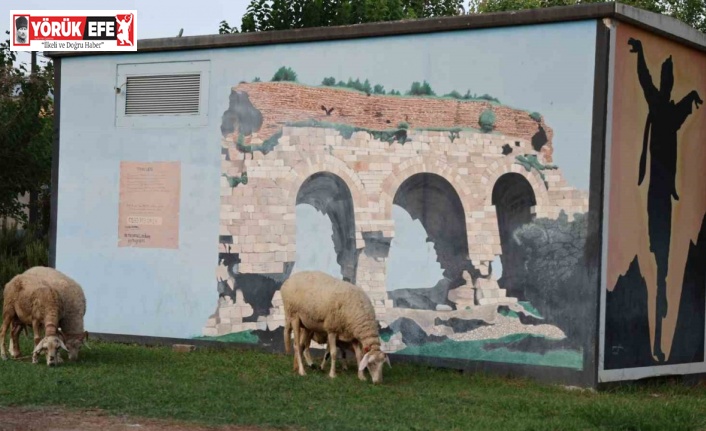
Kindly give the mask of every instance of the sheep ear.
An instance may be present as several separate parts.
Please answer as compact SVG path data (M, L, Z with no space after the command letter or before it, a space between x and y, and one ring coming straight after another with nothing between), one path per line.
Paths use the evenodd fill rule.
M59 339L60 345L60 347L64 350L68 352L68 349L65 344L63 340Z
M37 345L34 350L32 355L41 353L45 348L45 343L46 339L42 339Z
M390 360L388 355L385 356L385 361L391 369L391 365Z
M363 357L359 365L359 371L363 371L367 366L369 362L370 358L370 351L363 356Z

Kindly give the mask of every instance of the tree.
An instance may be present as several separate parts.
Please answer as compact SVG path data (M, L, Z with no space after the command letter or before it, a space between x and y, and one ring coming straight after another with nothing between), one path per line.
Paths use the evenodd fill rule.
M496 12L603 2L603 0L469 0L467 4L465 0L251 0L246 13L242 18L241 31L247 32L355 24L361 23L447 16ZM706 33L706 2L702 0L621 0L621 2L642 9L675 17L701 31ZM226 21L222 21L219 33L238 33L237 27L230 27Z
M230 27L228 23L224 20L220 22L220 25L218 33L220 34L224 34L239 33L238 28L236 27Z
M15 67L16 55L10 49L10 40L0 43L0 131L0 209L0 217L11 217L27 223L27 218L24 212L26 206L19 201L19 196L25 193L29 193L38 197L45 202L51 180L51 163L53 132L53 101L51 96L53 89L53 66L50 61L45 67L37 67L31 75L26 75L27 69L23 66ZM42 220L44 230L48 229L48 220Z
M680 20L700 31L706 32L706 2L702 0L620 0L621 3L653 12L667 15ZM468 13L486 13L540 8L544 7L563 6L592 3L600 3L604 0L470 0Z
M440 16L456 15L462 11L464 0L251 0L242 21L240 32L251 32L354 24ZM238 33L237 27L231 27L224 19L218 33Z

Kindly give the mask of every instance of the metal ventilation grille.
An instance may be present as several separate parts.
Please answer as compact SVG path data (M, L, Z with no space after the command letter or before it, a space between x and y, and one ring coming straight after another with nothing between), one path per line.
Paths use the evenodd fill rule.
M140 76L128 76L126 84L126 100L125 115L195 114L199 113L201 74L193 74L156 75Z

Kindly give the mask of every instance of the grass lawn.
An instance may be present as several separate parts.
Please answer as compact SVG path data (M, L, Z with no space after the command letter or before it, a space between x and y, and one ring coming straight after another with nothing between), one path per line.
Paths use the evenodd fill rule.
M99 408L115 414L176 419L211 424L231 423L317 430L567 430L706 430L706 388L664 384L645 387L626 387L606 392L570 391L557 386L540 385L526 380L512 380L397 363L385 370L385 382L378 386L358 381L353 366L331 381L324 372L311 370L305 378L291 372L292 357L251 351L230 350L226 351L200 350L190 353L176 353L167 348L149 348L92 341L90 349L83 349L80 363L65 363L57 368L48 368L45 363L34 365L28 360L0 362L0 406L19 405L54 405L78 408ZM30 341L23 337L23 354L31 353Z

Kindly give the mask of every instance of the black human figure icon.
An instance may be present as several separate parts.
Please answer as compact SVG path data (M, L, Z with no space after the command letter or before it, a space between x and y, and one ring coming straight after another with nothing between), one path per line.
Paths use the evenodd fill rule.
M664 361L665 355L661 348L662 330L662 319L667 316L668 307L666 283L669 261L672 221L672 197L677 202L679 198L676 188L677 158L677 133L687 118L692 112L692 102L698 108L703 102L696 91L692 91L677 103L670 99L674 83L673 64L671 56L664 61L662 65L659 90L654 86L645 59L641 41L630 37L628 43L631 47L630 52L637 53L637 74L649 108L644 131L642 151L640 160L638 185L642 185L646 172L646 164L649 138L650 172L647 207L650 250L654 255L657 267L657 288L654 347L653 351L659 362Z

